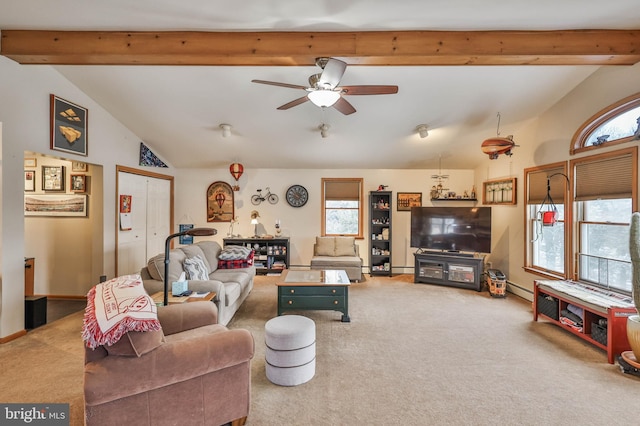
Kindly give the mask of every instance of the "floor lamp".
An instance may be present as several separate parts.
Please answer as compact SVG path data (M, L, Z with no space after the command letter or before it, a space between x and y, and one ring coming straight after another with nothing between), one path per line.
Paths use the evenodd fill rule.
M165 242L164 273L164 285L163 304L164 306L168 305L168 283L169 261L170 242L174 238L182 236L211 236L217 234L217 230L212 228L193 228L177 233L173 234L168 237Z

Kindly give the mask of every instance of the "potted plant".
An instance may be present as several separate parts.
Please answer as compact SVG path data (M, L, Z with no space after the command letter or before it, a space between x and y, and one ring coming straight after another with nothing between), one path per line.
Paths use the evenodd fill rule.
M627 320L627 336L636 360L640 360L640 212L633 212L631 219L629 245L630 255L632 266L632 295L637 314L629 316Z

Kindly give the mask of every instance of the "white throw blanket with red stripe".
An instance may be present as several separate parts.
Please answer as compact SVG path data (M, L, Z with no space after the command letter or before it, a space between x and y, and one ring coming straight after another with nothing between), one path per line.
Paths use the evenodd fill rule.
M97 285L91 289L87 295L87 303L83 323L82 336L88 347L93 349L101 345L111 345L118 341L124 334L130 331L149 331L162 329L157 317L157 308L151 297L145 292L140 275L125 275Z

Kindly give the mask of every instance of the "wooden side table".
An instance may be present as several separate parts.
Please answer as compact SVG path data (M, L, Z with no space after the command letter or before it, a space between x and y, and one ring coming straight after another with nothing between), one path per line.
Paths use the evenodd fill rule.
M208 292L205 296L201 297L193 296L174 296L169 292L168 299L168 304L175 304L188 302L209 301L213 301L217 293L213 292ZM162 304L164 300L164 292L158 292L151 295L151 296L155 303L159 303Z

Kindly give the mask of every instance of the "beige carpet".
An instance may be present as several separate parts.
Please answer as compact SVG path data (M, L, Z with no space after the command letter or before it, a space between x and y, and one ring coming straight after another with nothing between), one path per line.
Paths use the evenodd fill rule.
M640 399L640 378L621 373L617 365L608 364L604 352L546 322L533 323L530 304L512 295L504 299L490 298L489 293L412 283L412 276L405 275L391 278L378 277L350 286L350 323L341 323L339 312L306 312L317 324L317 372L311 382L295 387L280 387L267 381L264 371L264 323L276 315L276 277L258 277L255 288L229 326L248 328L256 339L256 353L252 366L252 405L247 425L574 425L635 424L637 415L631 411ZM0 402L67 402L71 403L72 425L82 424L82 353L80 333L82 315L78 313L42 327L15 341L0 346Z

